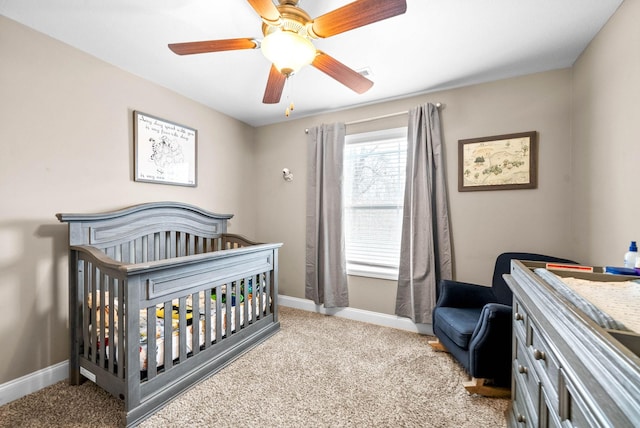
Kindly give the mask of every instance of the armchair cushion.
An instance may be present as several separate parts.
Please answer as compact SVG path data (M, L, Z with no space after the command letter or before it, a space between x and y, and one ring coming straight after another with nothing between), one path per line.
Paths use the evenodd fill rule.
M438 307L434 313L434 321L445 334L451 340L458 346L466 350L478 323L482 311L482 307L478 308L466 308L444 307Z

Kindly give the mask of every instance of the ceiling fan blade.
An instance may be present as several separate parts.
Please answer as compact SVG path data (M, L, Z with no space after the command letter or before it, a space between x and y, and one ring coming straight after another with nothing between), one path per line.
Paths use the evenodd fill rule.
M255 40L247 38L237 38L235 39L231 39L177 43L169 44L168 47L175 53L179 55L184 55L204 53L234 50L250 49L257 48L258 44Z
M274 24L278 22L281 16L279 11L271 0L247 0L252 7L260 16L265 22Z
M327 13L319 17L314 20L311 29L312 33L321 38L325 38L331 36L389 18L405 13L407 7L406 0L358 0Z
M279 103L283 90L286 80L286 76L283 74L272 64L269 75L263 99L263 103L268 104L275 104Z
M317 51L317 55L312 63L313 66L361 95L373 86L373 82L335 59L321 51Z

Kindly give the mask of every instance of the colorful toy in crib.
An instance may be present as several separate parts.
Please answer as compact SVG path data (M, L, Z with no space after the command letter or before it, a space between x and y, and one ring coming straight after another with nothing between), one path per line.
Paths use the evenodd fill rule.
M193 313L191 306L186 306L186 313L187 325L191 325L192 321ZM179 319L179 305L172 305L172 313L171 315L172 319L177 320ZM157 318L164 318L164 307L160 307L162 308L157 308L156 313Z
M240 303L244 303L244 288L245 280L240 280ZM226 285L220 288L222 289L221 296L221 303L226 304ZM253 290L252 287L252 281L253 280L249 279L248 284L248 298L251 299ZM236 294L232 292L232 306L236 306ZM211 299L215 301L217 299L215 290L212 290Z
M222 293L221 298L221 302L222 304L226 304L226 293ZM236 306L236 295L232 293L232 306ZM212 292L211 299L214 301L218 300L217 299L216 294ZM244 303L244 297L241 293L240 298L240 303ZM250 294L249 297L251 297Z

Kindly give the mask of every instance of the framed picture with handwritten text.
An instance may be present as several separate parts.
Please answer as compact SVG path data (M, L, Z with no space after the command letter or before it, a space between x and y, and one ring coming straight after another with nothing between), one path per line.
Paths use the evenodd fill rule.
M529 189L537 187L537 131L525 132L470 139L459 140L458 155L458 191Z
M134 148L135 166L134 177L135 181L196 187L197 183L197 130L186 126L134 110Z

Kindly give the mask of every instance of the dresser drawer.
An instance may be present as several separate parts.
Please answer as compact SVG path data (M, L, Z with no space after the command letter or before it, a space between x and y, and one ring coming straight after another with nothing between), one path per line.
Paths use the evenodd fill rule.
M515 333L521 335L519 336L526 339L526 328L528 315L526 310L518 300L514 298L513 305L513 328Z
M560 371L560 365L558 360L543 337L541 336L537 327L533 322L530 327L531 337L531 345L528 349L536 370L540 377L546 391L549 396L549 400L552 405L554 411L558 411L558 390Z
M543 386L541 389L541 397L540 420L540 427L557 428L561 428L562 426L559 415L556 410L554 410L546 393L546 391Z
M528 395L523 388L521 384L515 382L512 386L512 400L510 420L509 426L512 427L524 428L529 427L537 427L538 423L536 413L531 407L530 403L527 397Z
M581 427L602 426L594 417L594 412L589 410L589 408L576 390L571 382L567 377L565 372L561 369L561 401L559 415L564 426Z
M558 382L560 378L560 364L557 358L544 338L540 334L540 332L535 324L531 322L531 345L529 349L532 357L537 367L541 377L543 377L542 382L546 384L550 383L551 389L555 392L557 400ZM549 388L549 386L545 384L545 387Z
M512 375L516 385L520 386L525 394L531 408L537 413L540 405L540 390L541 386L539 377L537 376L534 364L529 356L530 352L524 343L520 341L517 336L513 339L517 341L515 348L515 354L512 369Z

